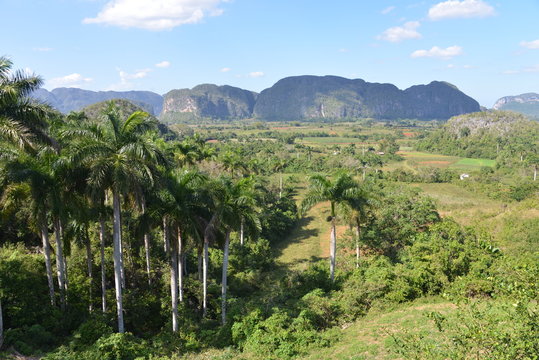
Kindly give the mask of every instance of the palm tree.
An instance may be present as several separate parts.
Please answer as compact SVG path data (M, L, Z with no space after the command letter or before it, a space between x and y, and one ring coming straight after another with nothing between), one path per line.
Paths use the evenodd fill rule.
M372 204L372 199L367 192L364 186L363 187L356 183L356 188L353 188L348 191L346 197L341 203L341 211L349 224L351 228L355 228L355 236L356 268L359 268L361 236L361 228L367 220L368 212L369 209Z
M113 235L115 287L118 323L118 332L124 333L122 284L125 280L122 257L121 222L121 199L123 194L139 187L143 184L152 185L157 172L155 166L165 160L160 151L147 134L156 128L156 122L151 120L148 114L138 111L123 119L118 108L111 102L104 114L104 118L101 122L64 130L63 135L74 138L72 155L75 161L79 161L87 166L89 170L89 182L90 186L103 192L110 189L112 193L113 213Z
M29 97L32 92L36 90L42 85L43 81L40 77L27 74L22 70L12 71L12 61L5 57L0 57L0 138L5 139L21 148L28 150L33 148L40 143L54 143L46 131L47 125L46 121L53 112L50 107L38 103Z
M261 229L261 224L257 213L255 183L252 178L244 178L237 181L233 182L226 178L221 178L221 191L219 191L218 205L225 236L223 251L222 278L221 289L222 287L221 306L222 325L226 323L227 293L227 283L230 236L231 232L240 228L240 242L243 246L243 235L245 223L250 228L252 233L258 233Z
M330 201L330 216L327 220L331 222L330 245L330 278L333 282L336 264L336 206L350 197L357 187L356 183L350 175L346 173L340 173L333 182L325 176L319 175L310 176L310 184L308 192L302 202L301 208L303 213L319 202Z
M164 183L160 192L159 201L160 211L163 218L165 240L168 244L167 253L170 261L171 277L172 327L173 325L173 332L178 332L178 294L179 296L179 302L183 301L183 277L185 236L188 234L197 234L197 217L200 212L201 204L199 191L206 180L206 177L197 171L171 171L164 178ZM175 227L177 239L177 241L170 241L169 234L171 225Z
M46 152L39 152L40 157L33 156L20 149L11 149L12 151L3 153L1 159L3 164L2 168L2 187L4 190L2 196L2 202L5 207L13 206L19 208L21 204L27 203L31 209L30 213L34 224L42 240L45 260L47 277L51 304L55 305L55 293L53 279L51 255L51 248L49 238L48 222L47 217L52 207L51 202L51 194L55 184L49 168L50 161L44 161L43 157ZM62 260L57 255L57 263Z

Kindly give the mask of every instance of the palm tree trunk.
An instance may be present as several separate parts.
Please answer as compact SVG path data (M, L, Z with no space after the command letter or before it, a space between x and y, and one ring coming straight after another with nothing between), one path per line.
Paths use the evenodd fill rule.
M123 312L122 283L122 272L121 249L121 220L120 216L121 214L120 195L117 189L113 189L113 226L114 266L116 299L118 323L118 333L125 333L124 325Z
M170 273L171 277L170 282L171 295L172 315L172 329L175 334L178 330L178 260L177 256L178 252L177 247L172 245L170 248Z
M50 300L52 306L55 306L55 302L54 283L52 270L50 250L50 244L48 236L48 230L46 225L43 221L41 229L41 235L43 244L43 248L45 260L47 277L48 283Z
M92 294L93 280L93 274L92 267L93 269L92 259L91 246L90 241L88 236L86 236L85 247L86 245L86 251L87 263L89 282L89 313L93 312L93 298Z
M145 232L143 237L144 239L145 253L146 267L146 271L148 278L148 284L151 285L151 276L150 255L150 237L149 233ZM146 212L146 205L145 200L143 195L142 197L141 203L142 213L145 214Z
M163 236L164 250L165 254L168 254L169 252L170 245L168 235L168 228L166 216L164 216L163 219L163 226L162 224L163 230Z
M197 254L198 262L197 266L198 276L198 280L201 281L202 281L202 264L203 262L202 249L203 248L199 247L197 249Z
M334 280L335 273L336 259L336 231L335 216L332 216L331 224L330 243L330 278L333 283Z
M242 216L240 226L240 245L243 246L244 244L244 220Z
M106 283L105 260L105 230L106 232L105 224L105 220L100 218L100 244L101 266L101 279L102 301L102 310L104 314L107 310L106 291Z
M3 312L1 298L0 301L0 350L2 347L4 339L3 330L4 329L3 324Z
M66 296L65 292L66 288L65 283L65 268L63 252L63 247L61 233L61 224L58 218L54 222L54 226L56 246L56 255L57 273L59 286L61 307L65 311Z
M283 184L283 177L281 173L280 175L280 181L279 194L279 198L282 198Z
M178 252L178 285L179 301L183 303L183 274L184 262L183 245L180 226L177 228L178 236L178 242L177 246Z
M226 321L226 307L227 303L226 299L227 293L227 274L229 258L230 231L227 230L225 238L224 250L222 270L222 299L221 310L222 324L224 325Z
M119 250L119 260L120 266L121 286L124 291L126 287L125 278L124 257L123 244L121 235L120 235L119 240L118 246ZM118 216L120 229L119 230L120 234L121 234L121 211L120 211ZM120 202L120 200L117 201Z
M203 258L203 312L203 317L205 317L207 313L207 291L208 269L209 261L208 250L209 244L209 240L206 235L204 239Z
M359 268L360 254L360 234L361 234L360 230L360 226L359 221L356 225L356 268Z

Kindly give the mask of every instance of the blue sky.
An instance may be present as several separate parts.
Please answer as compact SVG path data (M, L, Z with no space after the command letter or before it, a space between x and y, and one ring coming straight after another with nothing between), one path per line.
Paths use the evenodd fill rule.
M390 82L403 89L413 85L438 80L449 81L489 108L499 97L539 91L539 0L451 0L447 1L287 0L0 0L1 21L0 55L8 55L18 68L25 68L42 76L47 89L69 85L92 90L149 90L162 94L172 89L189 88L201 83L227 84L260 92L285 76L311 74L361 78L370 82Z

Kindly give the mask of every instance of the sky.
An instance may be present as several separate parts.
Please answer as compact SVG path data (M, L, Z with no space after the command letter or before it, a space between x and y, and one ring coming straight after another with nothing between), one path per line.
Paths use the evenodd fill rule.
M76 87L92 90L148 90L163 94L173 89L190 88L202 83L226 84L259 92L285 77L301 75L334 75L350 78L361 78L368 82L391 83L402 89L436 80L450 82L489 109L499 97L539 91L539 0L451 0L445 1L355 0L18 0L0 0L0 56L10 57L15 67L42 76L45 88Z

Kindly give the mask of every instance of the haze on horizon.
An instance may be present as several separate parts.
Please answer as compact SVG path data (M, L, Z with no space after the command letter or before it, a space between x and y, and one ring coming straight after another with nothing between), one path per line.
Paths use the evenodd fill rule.
M92 90L148 90L162 94L174 88L189 88L202 83L226 84L256 91L269 87L283 77L298 75L332 75L396 84L400 89L437 80L450 82L485 106L490 108L499 97L539 91L539 32L532 32L539 9L538 1L524 0L517 3L504 0L393 1L361 2L347 0L317 3L314 7L310 1L182 0L74 0L34 0L30 1L0 0L4 17L0 26L6 35L1 41L2 55L11 56L16 68L25 68L42 76L46 81L45 88L76 87Z

